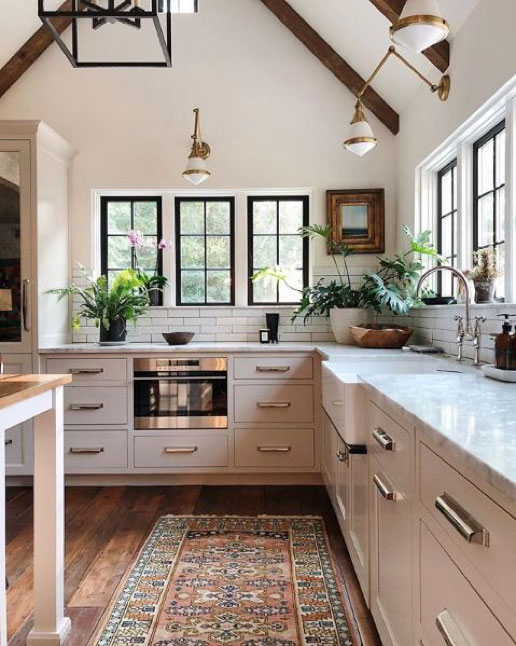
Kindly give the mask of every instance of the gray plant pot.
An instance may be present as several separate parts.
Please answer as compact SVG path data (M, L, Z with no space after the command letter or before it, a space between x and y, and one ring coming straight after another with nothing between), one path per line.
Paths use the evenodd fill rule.
M494 301L495 285L495 280L474 280L475 294L475 303L490 303Z
M110 322L110 326L107 330L101 322L100 327L100 343L122 343L126 341L127 332L126 327L126 321L119 319L118 320Z

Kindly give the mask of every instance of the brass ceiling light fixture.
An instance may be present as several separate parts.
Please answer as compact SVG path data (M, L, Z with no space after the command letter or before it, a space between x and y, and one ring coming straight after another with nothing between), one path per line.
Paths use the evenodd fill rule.
M347 138L344 142L344 148L361 157L371 150L376 147L378 141L375 136L369 123L368 123L363 110L362 97L372 82L391 56L395 56L420 78L424 83L428 85L432 93L435 93L441 101L446 101L449 95L451 82L449 75L444 75L438 85L434 84L429 80L406 59L398 52L394 46L391 46L376 68L357 95L357 101L354 114L350 123L350 127Z
M194 132L191 138L193 141L191 152L188 159L186 167L182 175L184 179L198 186L212 175L206 165L206 161L209 157L211 152L210 146L202 140L200 121L200 112L199 108L194 108L195 118Z
M449 33L449 27L440 10L437 0L407 0L398 21L390 29L391 38L396 44L404 46L416 51L421 52L446 39Z

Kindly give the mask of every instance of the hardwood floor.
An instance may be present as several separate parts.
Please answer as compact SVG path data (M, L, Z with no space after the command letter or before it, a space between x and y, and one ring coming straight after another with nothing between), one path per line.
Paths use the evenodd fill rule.
M351 609L365 646L378 646L380 642L364 601L333 511L324 487L312 486L171 486L167 487L71 487L66 490L66 593L67 613L72 619L72 632L66 646L85 646L93 634L121 579L130 566L158 517L165 514L268 515L319 515L324 517L339 576L346 582ZM9 581L8 602L8 627L11 646L22 646L32 623L32 488L7 488L7 569Z

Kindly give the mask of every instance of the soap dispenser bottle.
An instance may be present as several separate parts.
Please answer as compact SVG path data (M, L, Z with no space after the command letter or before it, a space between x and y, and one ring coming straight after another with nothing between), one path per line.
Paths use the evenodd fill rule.
M495 337L495 348L496 366L498 369L505 370L516 369L516 349L515 338L513 334L511 334L512 326L509 320L510 314L501 314L497 316L504 316L505 318L502 328L502 332Z

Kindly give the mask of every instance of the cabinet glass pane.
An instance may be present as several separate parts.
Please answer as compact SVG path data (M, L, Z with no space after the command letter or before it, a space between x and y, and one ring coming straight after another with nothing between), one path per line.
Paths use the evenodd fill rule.
M0 152L0 234L1 238L0 247L0 342L21 342L22 332L21 242L20 244L21 226L20 197L20 154L16 152Z

